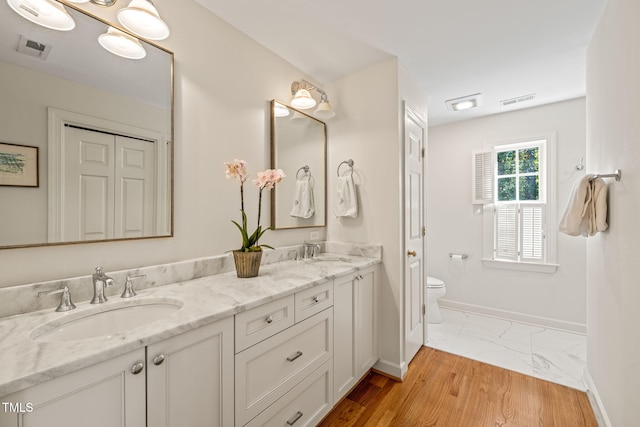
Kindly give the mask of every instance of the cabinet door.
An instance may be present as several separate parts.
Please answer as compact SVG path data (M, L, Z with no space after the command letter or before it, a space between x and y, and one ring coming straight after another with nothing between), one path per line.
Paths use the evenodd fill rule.
M147 384L148 426L161 427L187 426L192 427L233 426L234 367L233 363L233 318L228 318L152 345L147 347Z
M356 343L357 377L358 379L365 375L378 359L377 345L376 310L375 268L370 268L360 272L355 283L356 321Z
M41 427L61 426L70 427L141 427L145 427L145 391L144 348L43 383L2 398L2 402L12 402L14 411L0 411L0 426ZM142 368L136 375L132 371L133 365L139 363Z
M358 378L357 374L355 352L355 335L354 286L354 275L347 276L335 279L334 284L334 395L335 403L344 397L349 390L354 386Z

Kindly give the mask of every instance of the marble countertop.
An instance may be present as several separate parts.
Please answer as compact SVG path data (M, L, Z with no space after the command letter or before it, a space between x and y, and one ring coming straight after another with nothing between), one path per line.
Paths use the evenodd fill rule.
M260 273L256 278L238 279L234 272L219 274L142 290L133 298L126 300L113 296L104 304L92 305L87 302L76 304L78 308L64 314L49 309L0 319L0 397L149 345L313 286L379 263L382 259L375 257L323 253L315 259L295 261L289 260L261 266ZM142 304L146 302L182 302L182 307L168 317L136 328L111 335L67 342L39 342L31 339L31 333L51 321L57 321L67 316L71 319L107 310L111 307L126 304Z

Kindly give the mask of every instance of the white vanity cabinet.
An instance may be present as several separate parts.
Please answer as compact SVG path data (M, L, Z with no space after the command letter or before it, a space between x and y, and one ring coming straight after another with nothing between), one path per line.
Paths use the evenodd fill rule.
M106 427L233 426L233 318L228 318L151 345L132 352L37 385L1 398L3 402L26 405L31 404L34 410L18 414L0 411L0 427L50 427L54 426L77 427Z
M333 347L333 282L330 281L236 315L235 398L235 421L237 426L252 425L314 425L326 415L333 405L332 369ZM261 340L251 340L249 347L246 339L239 339L238 334L245 335L245 330ZM291 319L295 320L292 326L281 328ZM276 324L276 319L280 319L280 326Z
M148 346L146 354L147 358L147 427L172 427L179 426L200 427L233 426L233 414L234 410L233 395L234 380L233 375L233 347L234 341L233 318L230 317Z
M376 275L378 271L377 267L371 267L349 275L334 279L334 398L336 403L346 395L369 370L378 359L377 344L376 309Z
M34 386L1 398L2 402L20 406L16 411L0 410L0 427L50 427L54 426L77 427L115 427L145 426L146 407L145 402L145 373L144 368L145 350L142 348L135 351Z

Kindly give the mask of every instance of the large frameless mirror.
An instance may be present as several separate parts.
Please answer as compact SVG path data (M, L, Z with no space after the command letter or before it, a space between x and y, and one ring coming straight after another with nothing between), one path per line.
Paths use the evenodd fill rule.
M275 99L271 103L271 152L272 168L283 170L287 176L272 192L271 209L271 224L274 229L282 229L326 226L326 124Z
M75 28L69 31L52 30L28 21L11 10L6 1L0 1L0 180L0 248L5 248L168 236L172 235L173 71L173 53L140 39L145 56L140 59L127 59L107 51L97 42L100 36L114 29L107 23L65 4L65 8L75 23ZM16 176L29 172L30 179L16 180Z

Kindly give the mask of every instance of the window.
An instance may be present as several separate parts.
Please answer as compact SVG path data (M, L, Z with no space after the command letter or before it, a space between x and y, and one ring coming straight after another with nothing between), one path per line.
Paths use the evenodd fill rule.
M555 237L547 232L549 225L553 223L547 215L552 209L553 200L550 182L554 178L548 174L554 169L549 166L553 161L552 156L548 156L548 150L553 137L546 137L522 142L507 142L492 145L490 149L474 152L473 161L473 203L484 203L484 262L489 266L551 272L555 271Z

